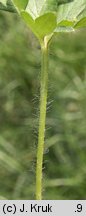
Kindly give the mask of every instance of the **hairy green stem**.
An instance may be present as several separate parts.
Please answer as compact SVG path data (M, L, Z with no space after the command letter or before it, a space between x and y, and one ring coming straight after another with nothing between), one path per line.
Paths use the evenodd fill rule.
M37 200L41 200L42 198L42 171L43 161L44 145L45 131L46 115L47 98L48 79L48 44L46 40L44 40L42 44L41 42L41 50L42 54L41 65L41 79L40 96L40 110L39 123L38 140L37 157L36 174L36 198Z

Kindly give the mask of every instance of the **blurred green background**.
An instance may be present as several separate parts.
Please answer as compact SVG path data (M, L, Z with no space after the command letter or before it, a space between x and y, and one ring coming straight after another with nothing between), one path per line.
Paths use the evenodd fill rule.
M40 55L41 53L39 43L18 16L7 13L0 13L0 199L35 199L35 172L36 160L37 138L38 119L39 113L38 109L39 101L40 75L40 71L41 67L40 62ZM86 199L86 121L86 31L82 30L74 33L58 35L54 36L50 49L49 83L47 112L46 131L45 150L44 154L43 175L44 184L43 187L43 199Z

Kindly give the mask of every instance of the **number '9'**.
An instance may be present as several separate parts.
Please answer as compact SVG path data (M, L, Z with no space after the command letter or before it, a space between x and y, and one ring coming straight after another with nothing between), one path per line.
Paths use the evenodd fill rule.
M77 212L81 212L82 210L82 204L77 204Z

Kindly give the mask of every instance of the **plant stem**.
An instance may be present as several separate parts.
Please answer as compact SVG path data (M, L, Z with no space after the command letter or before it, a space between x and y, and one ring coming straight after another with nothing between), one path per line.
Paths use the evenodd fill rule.
M40 110L39 123L38 140L37 158L36 173L36 198L37 200L41 200L42 198L42 173L43 159L44 145L45 131L46 115L47 98L47 94L48 78L48 44L45 39L42 44L41 42L41 50L42 54L41 65L41 78L40 95Z

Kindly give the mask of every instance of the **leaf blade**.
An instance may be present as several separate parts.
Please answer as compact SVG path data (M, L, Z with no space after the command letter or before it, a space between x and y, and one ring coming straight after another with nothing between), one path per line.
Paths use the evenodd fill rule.
M47 1L43 0L37 0L39 1L35 0L29 0L29 2L27 6L26 11L31 15L33 19L35 19L40 16L46 14L44 13L55 12L57 11L57 0L45 0Z
M75 29L80 28L86 27L86 17L83 18L79 21L78 21L74 27Z
M86 0L79 0L77 3L77 0L74 0L73 2L62 5L60 5L58 9L57 22L57 27L55 31L56 32L58 32L61 26L62 28L63 26L63 31L66 27L68 30L68 26L69 26L71 30L71 28L76 29L81 27L85 27L86 25L86 20L85 22L86 16Z
M43 37L47 35L48 34L49 34L55 29L56 25L56 16L52 13L48 13L41 16L34 20L27 12L21 12L21 15L27 24L34 33L39 39L43 39Z
M17 8L21 11L21 10L25 10L26 7L28 3L28 0L13 0L14 3Z

